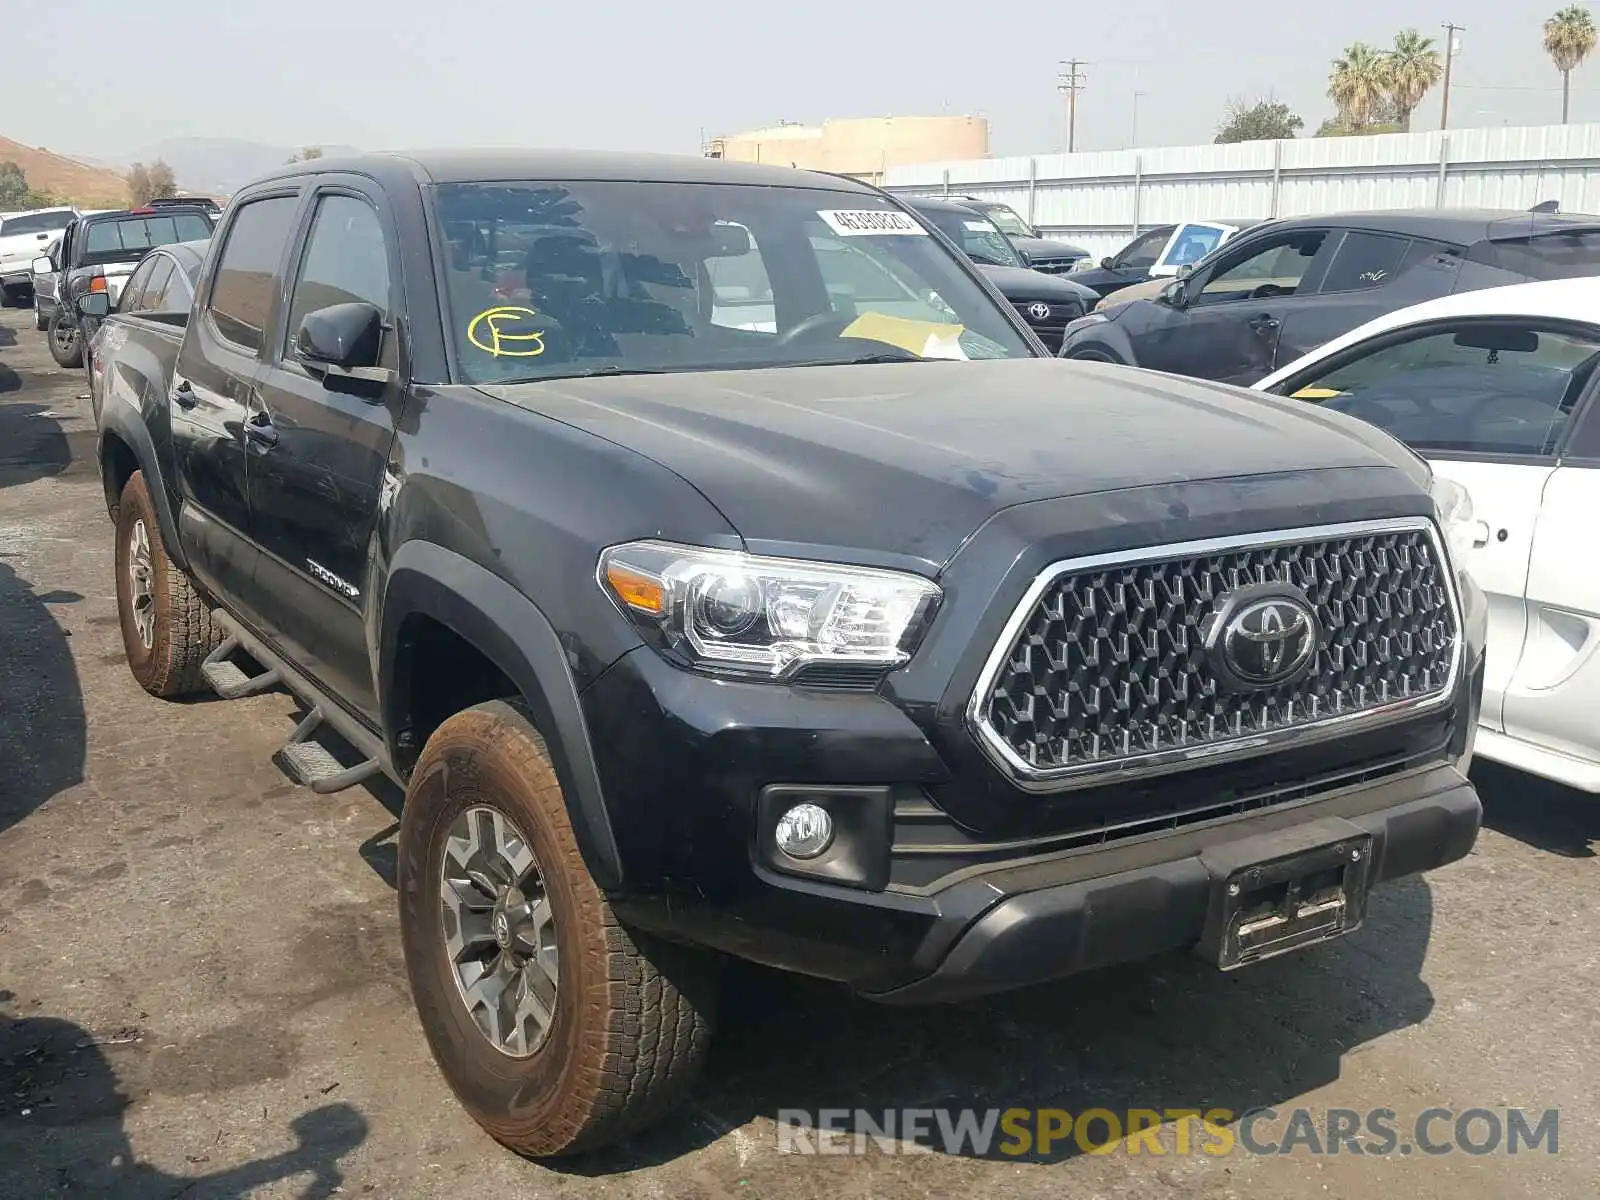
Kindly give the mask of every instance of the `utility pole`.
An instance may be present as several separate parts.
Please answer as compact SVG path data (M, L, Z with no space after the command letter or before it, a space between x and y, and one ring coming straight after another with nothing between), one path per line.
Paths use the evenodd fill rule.
M1078 69L1087 64L1075 58L1060 62L1060 66L1066 68L1058 74L1058 92L1067 96L1068 110L1068 153L1073 153L1075 148L1076 103L1078 93L1084 85L1085 78Z
M1447 35L1446 53L1442 88L1441 131L1448 127L1450 93L1453 62L1456 50L1456 34L1465 31L1464 27L1447 22L1441 24Z

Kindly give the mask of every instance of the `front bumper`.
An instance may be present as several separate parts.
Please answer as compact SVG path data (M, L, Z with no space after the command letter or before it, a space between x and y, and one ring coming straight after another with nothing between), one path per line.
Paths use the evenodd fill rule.
M960 1000L1044 982L1094 968L1195 946L1201 941L1217 881L1206 859L1222 850L1255 862L1270 857L1276 838L1314 821L1334 834L1371 835L1374 858L1367 877L1372 885L1430 870L1462 858L1472 849L1481 823L1481 804L1472 785L1454 768L1445 767L1393 784L1356 790L1308 808L1285 810L1229 829L1200 830L1126 853L1096 853L1079 861L994 872L956 886L985 888L997 897L976 920L964 924L958 915L936 923L916 958L930 970L916 981L873 995L886 1003L915 1004Z
M32 287L32 274L29 269L0 271L0 287L13 288L24 286Z

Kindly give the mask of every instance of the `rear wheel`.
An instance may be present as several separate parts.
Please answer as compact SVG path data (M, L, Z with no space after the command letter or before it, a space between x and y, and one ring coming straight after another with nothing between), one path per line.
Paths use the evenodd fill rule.
M145 690L159 697L174 697L202 690L201 662L221 641L208 608L187 577L168 557L143 472L134 472L123 489L117 515L116 592L126 656L132 674Z
M48 337L51 354L58 365L68 368L79 368L82 364L82 340L78 328L66 320L64 314L58 312L50 319Z
M703 1061L711 1032L716 984L713 961L701 952L657 942L623 928L584 863L545 744L519 705L495 700L450 717L428 740L410 783L401 821L399 875L401 927L407 970L420 1019L437 1063L463 1105L494 1138L522 1154L549 1157L596 1149L654 1122L680 1101Z

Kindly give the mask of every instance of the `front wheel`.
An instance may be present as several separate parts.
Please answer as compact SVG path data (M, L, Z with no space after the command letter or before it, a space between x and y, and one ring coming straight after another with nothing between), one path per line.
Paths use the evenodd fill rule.
M1109 353L1093 349L1069 351L1061 357L1073 360L1106 363L1117 365L1126 365L1117 357Z
M36 330L42 332L48 332L50 324L50 319L41 308L35 305L35 314Z
M473 1117L499 1142L530 1157L551 1157L603 1147L657 1120L679 1103L704 1059L712 1026L716 983L713 962L701 952L656 942L623 927L584 863L545 743L518 704L495 700L452 716L430 737L411 777L401 821L399 875L401 933L411 991L434 1058L450 1086Z
M48 337L51 354L58 365L67 368L77 368L82 366L82 340L78 328L66 320L64 314L59 312L50 319Z

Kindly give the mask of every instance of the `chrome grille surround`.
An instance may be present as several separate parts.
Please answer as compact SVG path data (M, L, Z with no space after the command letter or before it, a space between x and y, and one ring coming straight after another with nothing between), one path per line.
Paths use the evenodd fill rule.
M1461 603L1451 561L1435 524L1424 517L1413 517L1300 528L1148 547L1051 563L1035 578L1005 624L982 670L967 707L967 726L987 756L1022 791L1048 793L1170 773L1320 741L1443 708L1452 701L1464 657ZM1261 553L1275 572L1234 579L1232 585L1291 576L1289 553L1339 553L1332 546L1365 542L1364 552L1418 542L1429 551L1427 562L1415 567L1435 577L1436 594L1425 600L1448 641L1431 651L1446 658L1444 681L1404 695L1305 719L1293 715L1298 694L1328 675L1331 647L1325 644L1309 679L1288 689L1293 695L1259 694L1288 709L1287 720L1270 713L1221 736L1192 737L1082 760L1039 764L1026 758L995 723L999 687L1042 603L1064 579L1169 564L1192 571L1197 564ZM1217 688L1201 658L1199 627L1219 592L1206 591L1178 615L1179 623L1165 651L1201 691L1197 703L1216 702ZM1351 622L1332 618L1328 597L1310 596L1332 643L1342 632L1350 643ZM1158 721L1149 727L1158 736L1171 726Z

